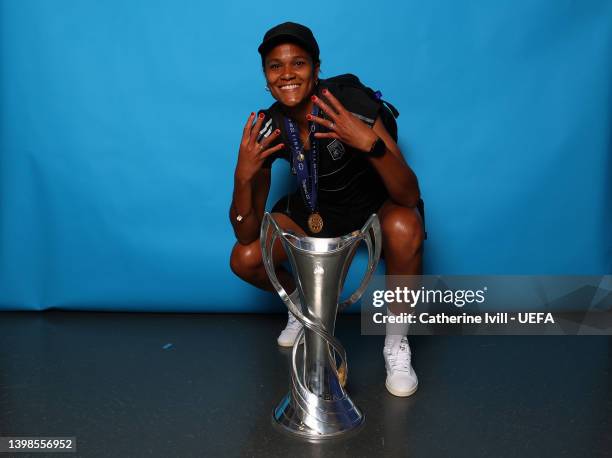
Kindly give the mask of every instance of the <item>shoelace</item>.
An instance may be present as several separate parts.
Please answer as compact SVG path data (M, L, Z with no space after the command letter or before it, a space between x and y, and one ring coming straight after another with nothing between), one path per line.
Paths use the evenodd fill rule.
M298 329L302 327L302 325L293 314L289 313L289 317L288 322L286 328L289 329Z
M399 348L396 355L391 355L390 362L391 368L398 371L405 372L410 371L410 359L411 355L407 339L406 337L403 337L400 342Z

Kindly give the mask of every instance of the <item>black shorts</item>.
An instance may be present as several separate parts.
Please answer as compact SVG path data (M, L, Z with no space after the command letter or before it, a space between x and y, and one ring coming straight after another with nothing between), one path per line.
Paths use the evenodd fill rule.
M319 233L315 234L308 229L308 218L311 213L306 207L299 192L287 195L280 199L273 207L272 212L285 214L301 227L307 235L315 237L337 237L348 234L353 231L361 229L367 220L373 213L377 213L388 197L374 199L357 207L353 206L346 208L337 205L331 206L324 203L319 203L319 212L323 220L323 228Z
M323 229L317 234L312 233L308 228L308 218L311 213L306 207L299 192L287 195L280 199L272 208L272 212L284 214L290 218L304 230L307 235L315 237L337 237L348 234L356 230L361 229L367 220L373 213L377 213L388 198L387 196L382 197L357 207L344 208L336 206L332 206L321 204L319 209L323 220ZM417 208L421 216L423 224L423 230L425 231L425 218L424 203L420 198ZM426 231L425 233L425 239L427 238Z

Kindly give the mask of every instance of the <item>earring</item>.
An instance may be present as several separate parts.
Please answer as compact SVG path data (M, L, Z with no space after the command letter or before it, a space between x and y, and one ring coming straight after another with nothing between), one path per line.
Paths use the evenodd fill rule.
M270 92L270 89L268 85L266 85L265 88L266 91L269 92Z

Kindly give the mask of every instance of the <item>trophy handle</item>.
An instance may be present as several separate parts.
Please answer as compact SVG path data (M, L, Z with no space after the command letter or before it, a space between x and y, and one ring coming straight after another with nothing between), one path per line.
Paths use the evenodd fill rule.
M376 214L372 214L361 229L359 237L366 243L368 250L368 263L366 272L359 287L348 299L339 304L339 311L341 311L359 300L363 294L370 280L376 269L380 257L381 249L381 231L379 219Z
M289 295L280 283L276 275L273 263L273 249L276 238L284 236L284 232L278 225L272 216L268 211L264 213L260 230L260 242L261 246L263 263L270 281L283 301L292 313L298 310L297 305L291 301ZM271 233L270 237L267 235Z

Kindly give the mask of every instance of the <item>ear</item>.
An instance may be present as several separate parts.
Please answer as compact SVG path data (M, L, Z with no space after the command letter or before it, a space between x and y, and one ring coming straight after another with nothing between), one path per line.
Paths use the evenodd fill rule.
M313 74L315 83L316 82L318 82L319 78L319 76L320 64L318 63L314 65Z

